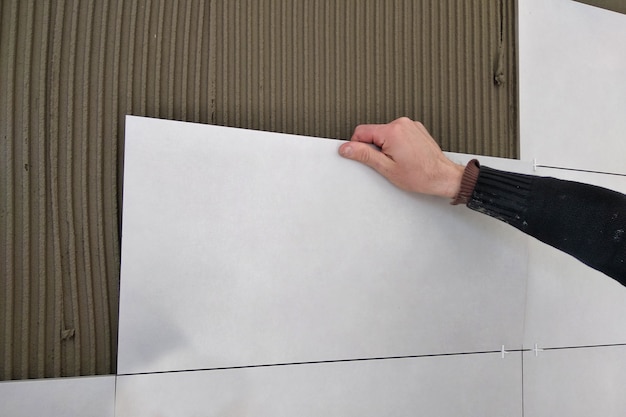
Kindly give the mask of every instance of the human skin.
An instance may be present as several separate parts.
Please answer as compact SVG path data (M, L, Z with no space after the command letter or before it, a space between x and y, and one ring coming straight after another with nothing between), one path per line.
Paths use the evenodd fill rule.
M412 192L450 198L454 198L459 192L464 170L464 166L456 164L447 158L422 123L410 119L405 116L386 124L367 124L356 126L350 142L340 145L339 153L343 157L360 162L374 169L399 188ZM378 149L373 148L371 144L376 145Z

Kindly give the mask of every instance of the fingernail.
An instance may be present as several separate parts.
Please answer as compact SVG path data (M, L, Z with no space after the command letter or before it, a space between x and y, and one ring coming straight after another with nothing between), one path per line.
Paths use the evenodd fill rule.
M345 145L340 148L340 154L345 157L348 157L352 155L353 151L352 147L349 145Z

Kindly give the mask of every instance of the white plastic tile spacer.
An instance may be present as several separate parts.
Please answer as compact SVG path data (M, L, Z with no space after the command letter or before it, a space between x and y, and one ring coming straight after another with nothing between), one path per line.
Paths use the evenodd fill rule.
M542 351L544 351L544 349L542 349L538 348L538 344L536 342L534 345L533 351L535 355L535 357L537 357L539 352Z
M505 345L502 345L501 348L501 358L504 359L506 354L512 353L505 350Z

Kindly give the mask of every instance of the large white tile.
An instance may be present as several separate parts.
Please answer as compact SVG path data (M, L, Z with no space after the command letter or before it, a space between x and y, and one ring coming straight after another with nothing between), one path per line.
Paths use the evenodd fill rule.
M500 353L436 357L429 357L236 369L124 376L118 377L116 417L169 416L269 416L273 417L290 416L414 416L418 415L456 417L460 416L507 417L521 416L522 389L521 352L514 352L501 359Z
M523 346L530 348L536 343L544 347L556 347L579 346L618 343L626 343L626 323L623 319L626 315L626 287L598 272L587 267L572 257L556 250L537 241L530 241L529 258L530 259L526 316L526 327Z
M535 343L545 347L581 346L617 343L626 343L626 323L623 319L626 315L626 288L603 274L588 267L572 257L534 239L530 241L525 335L524 346L531 349ZM536 174L592 184L626 193L626 177L573 171L538 168Z
M4 417L30 417L35 416L58 417L113 417L115 400L115 376L99 376L95 377L89 377L11 381L0 382L0 415Z
M609 417L623 417L626 407L626 346L602 347L552 350L540 351L536 356L534 352L524 352L524 417L552 417L557 416L580 417L598 416Z
M371 169L337 156L339 141L301 137L196 124L131 117L127 120L126 141L118 372L128 373L336 359L497 350L503 344L510 348L522 346L526 276L526 238L498 221L436 199L411 195L393 187ZM525 169L521 162L481 158L493 166ZM468 159L467 155L451 155L456 159Z
M626 152L626 116L626 49L623 44L626 37L626 15L568 0L519 0L519 33L520 129L521 155L524 160L536 160L543 165L583 169L626 174L624 159Z

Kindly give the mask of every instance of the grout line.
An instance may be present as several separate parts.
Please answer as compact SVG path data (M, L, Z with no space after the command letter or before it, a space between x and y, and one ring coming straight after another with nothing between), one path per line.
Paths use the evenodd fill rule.
M113 405L113 415L114 417L117 413L117 402L118 386L117 388L118 383L118 379L119 375L115 375L114 384L114 389L113 394L114 392Z
M550 350L561 350L576 349L597 348L615 347L626 346L626 343L617 343L613 344L591 345L576 346L554 347L544 347L541 349L545 351Z
M525 415L525 411L524 407L525 403L524 386L524 356L522 353L521 358L521 405L522 417L526 416Z
M552 166L537 164L536 167L539 168L544 168L561 170L570 171L581 172L607 175L618 176L626 177L626 174L622 174L602 171L590 170L581 169L569 168L562 167Z
M330 363L356 362L375 361L383 360L404 359L432 357L458 356L501 353L501 350L496 350L492 351L463 352L453 353L428 354L418 355L410 355L382 357L360 358L328 360L310 361L282 363L233 366L206 368L201 368L178 370L144 372L128 373L118 373L117 376L128 376L147 375L173 373L211 371L238 369L273 367L300 365L325 364ZM531 351L531 349L510 349L506 353Z

